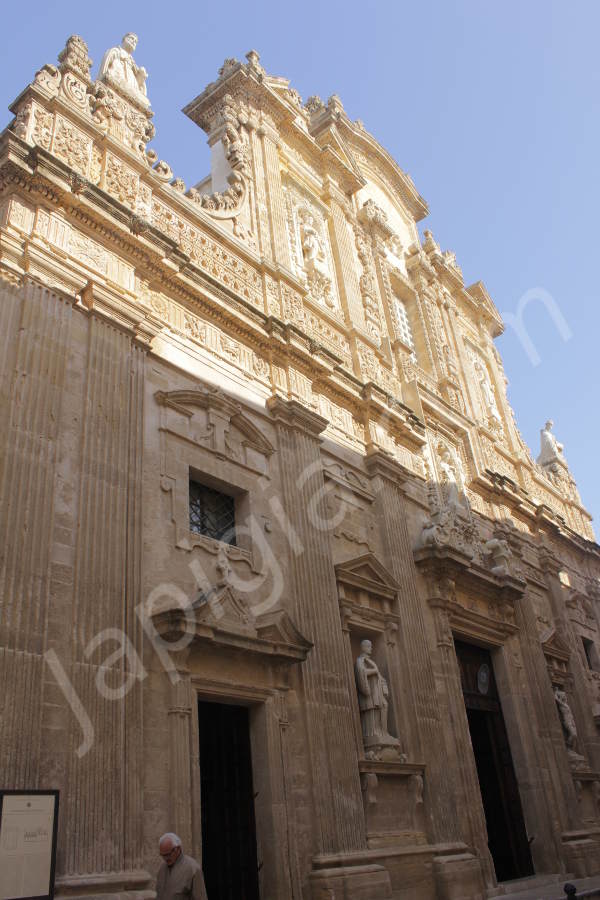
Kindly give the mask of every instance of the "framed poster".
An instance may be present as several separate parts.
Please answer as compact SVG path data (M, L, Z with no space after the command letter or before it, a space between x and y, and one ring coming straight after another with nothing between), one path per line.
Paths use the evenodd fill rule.
M22 790L0 790L0 900L54 900L54 887L59 795L59 790Z

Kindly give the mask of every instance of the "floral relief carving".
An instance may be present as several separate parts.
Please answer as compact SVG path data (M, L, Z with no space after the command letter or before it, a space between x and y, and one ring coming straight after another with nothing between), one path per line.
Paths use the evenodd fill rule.
M89 179L93 184L98 185L101 179L104 155L100 148L94 144L92 146Z
M55 155L63 159L70 166L82 174L87 175L89 166L91 141L80 131L61 117L57 117L53 146L53 151Z
M301 325L304 321L304 306L301 295L287 284L282 283L281 288L284 311L284 319L293 321Z
M53 127L54 123L54 118L52 114L46 112L36 105L33 114L34 118L32 134L32 142L42 147L48 151L51 144Z
M131 207L135 206L138 184L138 176L134 171L129 169L115 157L110 154L107 159L104 185L106 190L114 196L122 203Z
M72 229L69 239L69 250L78 260L99 271L105 273L108 265L108 256L103 247L84 235Z

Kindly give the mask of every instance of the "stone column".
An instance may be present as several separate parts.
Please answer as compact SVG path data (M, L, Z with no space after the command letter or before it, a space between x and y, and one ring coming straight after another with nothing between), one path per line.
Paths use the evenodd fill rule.
M293 599L293 617L301 633L315 645L300 669L313 777L314 834L316 854L332 854L364 848L366 844L362 801L353 727L353 699L349 696L344 649L333 562L327 532L319 527L318 516L324 522L326 518L324 481L320 458L319 435L326 426L326 420L295 402L273 397L266 403L276 422L284 508L296 537L290 556L290 586Z
M353 236L349 231L349 227L343 205L345 199L340 195L338 190L330 182L328 186L331 214L330 226L331 230L331 241L342 305L349 326L365 330L365 319L356 261L356 257L353 245Z
M409 694L414 716L408 752L426 763L425 786L426 811L435 806L435 815L429 818L432 839L438 844L464 840L479 851L488 883L494 883L486 840L485 822L474 765L470 764L469 734L459 673L446 607L447 597L435 578L431 580L428 599L434 611L439 672L434 672L431 649L427 640L427 629L413 559L413 548L407 524L408 510L402 487L405 476L401 467L383 453L376 451L367 458L367 467L371 474L376 495L374 513L380 522L385 554L385 563L399 584L401 601L398 647L400 669L405 690ZM445 723L454 723L450 737ZM441 705L437 696L441 691L445 701ZM448 580L447 589L453 591L453 584Z
M252 128L249 132L249 138L252 150L254 185L255 189L254 193L255 207L254 213L257 224L260 254L271 261L273 256L267 196L266 177L261 140L256 129Z
M192 720L195 695L191 685L190 674L187 665L187 653L178 653L177 666L178 681L171 685L171 694L168 712L170 739L169 770L170 789L169 828L181 837L184 848L193 846L192 823L192 804L189 799L193 796L192 763Z

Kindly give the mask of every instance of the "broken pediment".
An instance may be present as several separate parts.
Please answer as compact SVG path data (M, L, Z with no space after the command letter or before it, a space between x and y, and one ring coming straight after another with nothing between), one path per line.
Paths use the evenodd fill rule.
M190 643L201 642L240 650L290 664L304 661L313 646L300 632L285 609L276 607L255 615L254 610L243 595L227 585L203 596L192 606L185 609L177 608L160 612L152 619L159 636L166 641L180 641L187 636Z
M267 474L268 459L275 449L260 430L243 411L242 406L215 387L203 385L196 388L166 392L159 391L155 395L156 401L164 410L161 422L162 429L213 452L222 458L235 461L261 474Z

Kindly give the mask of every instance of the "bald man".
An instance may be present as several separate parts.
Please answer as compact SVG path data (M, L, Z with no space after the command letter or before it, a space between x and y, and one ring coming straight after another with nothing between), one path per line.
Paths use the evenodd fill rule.
M192 858L184 855L180 838L172 833L166 833L159 839L159 851L162 861L157 878L157 900L178 900L185 897L191 900L207 900L202 870L199 864Z

